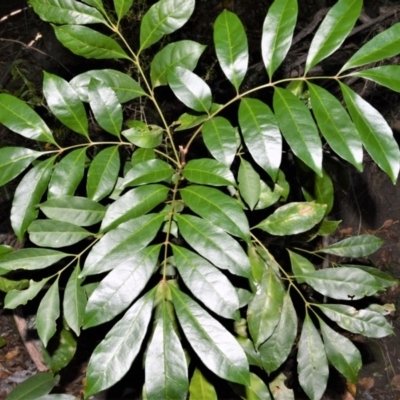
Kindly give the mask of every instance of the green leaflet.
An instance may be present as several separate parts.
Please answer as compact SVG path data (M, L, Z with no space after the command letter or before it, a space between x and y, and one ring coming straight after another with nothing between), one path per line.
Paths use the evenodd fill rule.
M195 4L195 0L160 0L150 8L143 17L140 26L140 46L139 53L161 39L165 35L174 32L185 24L193 12Z
M299 378L300 385L309 397L311 400L319 400L325 391L329 372L327 358L325 352L323 343L317 330L310 318L308 314L306 314L298 346L299 348L297 357Z
M170 165L164 161L157 159L150 159L142 162L134 163L133 168L131 168L125 176L122 184L122 188L129 186L135 186L169 180L173 176L174 171Z
M4 302L4 308L10 309L14 309L21 305L25 305L29 300L33 299L37 295L47 282L51 278L46 278L38 282L31 280L29 282L29 288L22 290L13 290L7 293Z
M85 58L102 59L126 59L130 60L130 58L116 41L108 36L105 35L84 26L76 25L53 26L54 31L58 40L66 47L74 53Z
M173 245L172 248L177 269L186 285L196 297L200 300L211 310L217 314L227 318L238 318L239 300L234 287L226 277L215 267L203 258L192 252L182 247Z
M239 188L240 194L252 211L259 200L261 189L260 177L258 173L253 168L250 163L243 159L241 159L238 174Z
M152 338L147 349L145 361L145 387L147 399L169 399L184 400L187 398L188 384L188 368L183 349L179 338L174 329L167 301L163 301L161 308L161 315L157 322Z
M332 181L329 175L324 168L322 176L316 175L314 185L314 193L315 199L317 203L326 205L325 215L328 215L331 211L333 206L334 200L334 189Z
M104 339L95 349L90 359L87 370L87 383L85 392L85 396L88 397L100 391L108 388L121 379L130 368L140 349L144 338L147 332L147 328L150 321L154 300L154 291L150 291L140 298L113 327L108 333Z
M339 0L329 11L315 34L308 53L305 70L306 73L315 65L330 55L341 46L344 41L353 28L361 12L363 1L361 0Z
M315 272L315 268L313 264L306 258L296 253L289 250L287 250L289 254L290 258L291 265L293 273L298 283L303 283L305 282L304 275Z
M196 368L191 379L189 389L190 396L189 399L192 400L218 400L217 394L215 389L213 385L206 379L199 369Z
M292 42L293 33L296 25L298 5L296 0L286 0L282 1L274 1L269 9L263 25L262 40L261 45L263 61L270 79L271 80L274 73L286 56Z
M66 126L72 130L88 138L88 121L85 109L78 95L68 82L55 75L44 72L43 92L50 109L55 116Z
M397 92L400 92L400 65L385 65L379 67L358 71L351 73L352 76L358 76L370 80Z
M9 182L17 176L22 172L29 166L31 162L42 155L43 153L32 150L22 147L6 147L0 149L0 186L2 186Z
M249 55L247 39L244 27L237 15L229 11L225 10L218 16L214 24L214 43L217 57L221 68L225 75L235 88L237 93L247 71Z
M62 158L60 162L55 166L51 176L48 188L48 199L67 195L73 196L84 175L86 154L86 148L80 148L72 151Z
M11 212L11 224L14 231L20 241L21 241L29 225L37 218L38 214L37 206L47 188L48 183L50 179L53 164L55 160L55 156L49 159L40 163L30 170L23 178L16 189L13 200Z
M245 384L249 384L249 374L247 360L243 350L232 335L216 320L212 317L188 296L171 285L168 285L171 291L172 299L180 325L187 339L194 350L208 368L220 377L236 383Z
M119 20L120 20L127 14L129 10L132 6L133 2L133 0L113 0L114 4L114 7Z
M190 40L181 40L167 45L160 50L154 57L151 63L150 70L150 76L153 87L155 87L168 84L167 73L169 69L173 69L178 66L188 69L190 71L194 70L200 57L205 50L206 46Z

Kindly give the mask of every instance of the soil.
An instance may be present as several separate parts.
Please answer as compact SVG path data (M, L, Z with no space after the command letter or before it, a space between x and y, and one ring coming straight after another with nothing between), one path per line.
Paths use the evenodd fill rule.
M60 75L69 80L76 74L93 68L94 62L83 61L62 47L56 40L49 25L41 21L27 5L25 0L15 0L0 3L0 89L18 96L45 113L40 90L43 70ZM393 185L371 160L366 159L364 173L358 173L347 167L342 169L335 184L337 200L333 218L343 220L332 241L352 235L364 233L375 234L385 240L385 245L369 259L380 269L400 279L400 184ZM399 315L396 310L387 316L396 334L379 340L356 336L350 337L363 352L363 365L357 385L348 385L339 378L331 380L325 399L399 400L400 396L400 322ZM211 32L211 23L223 8L227 7L238 13L246 26L252 50L251 61L254 66L259 60L258 42L266 9L271 2L223 0L198 1L197 20L180 34L203 43L210 43L211 37L204 32ZM0 399L4 398L11 389L38 370L27 352L15 325L12 313L0 308L0 338L4 343L0 342ZM354 88L386 116L396 135L400 130L400 105L399 96L374 85L355 82ZM96 343L96 339L87 334L88 338L81 341L86 349L80 349L81 358L76 360L64 371L59 391L82 398L87 357ZM320 8L332 5L333 1L314 1L302 0L298 34L307 28ZM12 240L8 220L8 204L13 191L12 186L0 190L0 237L6 235L8 240ZM375 18L394 6L397 2L383 1L365 1L365 18ZM293 73L295 61L303 56L309 44L310 37L306 36L292 52L289 62L283 66L284 74ZM134 399L140 394L124 389L124 382L118 387L106 394L100 394L97 399ZM394 304L400 311L400 287L396 286L377 297L376 302L383 304ZM370 28L351 38L344 48L353 51L361 45L372 32ZM4 129L0 127L0 147L7 145L27 145ZM221 92L225 88L219 72L211 64L202 68L213 82L221 82ZM400 21L400 12L373 27L375 32ZM332 68L342 55L323 64L324 70ZM257 68L253 68L254 73L250 79L258 79ZM35 143L28 143L34 147L39 145Z

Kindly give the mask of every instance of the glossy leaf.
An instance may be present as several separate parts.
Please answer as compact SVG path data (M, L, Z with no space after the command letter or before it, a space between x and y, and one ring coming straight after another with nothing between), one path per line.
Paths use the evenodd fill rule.
M107 210L101 226L101 231L107 231L114 228L123 222L133 219L145 214L167 198L169 191L168 187L158 184L149 184L149 185L138 187L129 191L109 206Z
M114 6L118 19L119 20L121 20L129 11L132 6L133 2L133 0L113 0Z
M1 257L1 268L10 271L17 269L29 270L33 270L45 268L70 255L68 254L54 250L50 249L30 248L26 248L9 253Z
M255 350L253 342L248 338L246 337L241 336L237 336L236 338L238 342L241 346L245 352L249 363L251 365L258 366L256 367L262 368L261 360L260 357L260 353Z
M127 252L125 254L126 260L119 263L100 283L88 300L85 312L84 323L84 329L101 324L110 320L127 308L133 300L137 297L148 282L154 270L157 263L161 245L151 246L135 252L134 257Z
M45 97L48 105L53 114L67 127L76 132L84 136L88 137L88 121L85 109L78 95L68 82L56 75L44 72L43 91Z
M51 176L48 189L48 199L66 195L70 195L72 196L79 185L84 175L86 155L86 148L80 148L72 151L65 156L60 161L55 167Z
M341 220L337 221L332 221L325 218L321 223L317 232L317 235L324 236L329 236L333 234L336 230L342 221Z
M340 83L342 91L347 107L360 135L363 145L372 158L376 163L391 179L394 184L396 182L400 167L400 154L399 147L388 124L380 113L361 97L344 84Z
M131 164L134 168L137 164L147 161L151 160L156 159L156 154L154 150L152 149L147 149L137 148L133 153L131 159Z
M280 65L286 56L291 45L294 29L296 25L298 6L296 0L286 0L282 1L274 1L269 9L263 25L261 48L263 61L270 79L272 79L273 74Z
M329 175L324 168L322 176L316 175L314 183L314 193L315 199L318 204L326 204L325 215L328 215L332 209L334 200L334 189L332 181Z
M276 209L274 213L258 224L256 227L265 231L273 235L281 236L292 235L308 231L321 221L325 214L326 204L321 204L309 202L292 202L294 203L289 203Z
M56 321L60 315L59 283L57 278L47 291L40 303L37 311L36 324L37 331L39 336L45 347L47 347L48 341L52 338L55 333L57 329L56 325Z
M58 40L67 48L75 54L90 59L126 59L130 60L130 58L116 41L108 36L86 27L78 25L69 25L55 26L53 25L54 32Z
M257 285L257 289L254 297L248 306L247 317L248 327L256 349L270 337L274 331L280 319L280 311L283 304L284 294L284 290L281 282L276 275L272 268L268 268L264 273L261 283Z
M196 368L190 381L189 391L190 395L189 400L218 400L217 394L215 389L213 385L207 380L198 368Z
M336 332L320 319L319 320L320 327L324 343L325 351L329 361L348 381L354 384L358 383L358 373L362 365L361 355L359 351L351 341L344 336Z
M104 339L95 349L90 359L87 370L87 381L85 393L85 397L89 397L94 394L110 387L121 379L128 371L141 348L143 340L146 335L149 322L151 317L154 300L154 292L148 292L136 302L114 326L108 333Z
M325 352L323 343L316 328L307 313L305 318L298 346L299 348L297 357L299 378L300 385L309 397L311 400L319 400L325 391L329 372L327 358Z
M7 400L37 400L41 396L47 395L59 381L59 376L53 376L53 374L49 372L38 372L21 383L10 392L7 397Z
M4 304L4 309L14 309L19 306L27 304L28 301L36 297L36 296L44 286L50 278L45 278L38 282L31 280L29 282L29 288L22 290L13 290L7 293L5 297Z
M34 399L37 400L77 400L77 398L75 396L66 394L50 394L48 395L42 396L38 398Z
M91 163L88 171L86 188L89 199L96 201L100 201L112 191L115 185L120 169L120 159L118 146L110 146L99 152L94 158Z
M190 71L194 70L200 57L205 50L206 46L190 40L183 40L171 43L162 48L154 57L151 62L150 69L150 75L153 88L154 87L168 84L167 76L167 72L169 69L173 69L177 66L183 67Z
M211 106L212 100L211 90L207 83L198 76L189 70L178 66L177 66L172 70L168 69L167 76L168 82L170 87L178 99L188 107L199 112L208 112Z
M95 244L86 259L81 276L85 276L105 272L115 268L122 264L129 265L129 261L132 265L136 265L136 260L137 253L151 242L156 235L164 219L164 215L160 214L149 214L131 220L122 224L117 228L105 234L98 243Z
M256 172L250 163L243 159L241 159L238 173L239 191L241 196L245 201L251 210L253 210L257 203L259 199L261 189L260 178L259 174Z
M308 84L309 91L312 105L312 109L317 121L320 130L330 146L338 155L356 167L360 172L362 169L362 163L363 157L362 144L359 133L345 110L339 100L322 87L309 83Z
M126 122L126 124L131 128L126 130L122 131L122 134L132 143L137 146L142 148L151 149L157 147L161 144L163 137L163 129L157 126L147 125L144 122L136 120Z
M276 118L268 106L257 99L245 98L241 100L239 111L239 122L245 144L256 163L262 167L271 177L275 181L277 177L279 167L281 162L282 146L282 139Z
M366 272L370 275L376 280L378 284L385 288L390 287L396 284L397 282L396 278L395 278L388 274L374 267L359 265L351 265L347 264L345 265L341 265L347 267L358 268Z
M250 373L250 385L247 386L245 390L246 390L246 400L271 400L270 392L269 391L268 387L265 383L259 376L254 373Z
M123 103L147 94L140 86L138 82L128 75L117 70L109 69L103 69L101 70L93 70L85 72L74 77L70 82L70 84L78 94L81 100L85 102L89 102L88 86L91 80L95 79L101 82L106 87L111 88L114 92L118 99L119 103Z
M360 15L363 4L363 0L339 0L328 12L315 34L310 46L306 63L305 71L306 73L315 65L330 55L341 46L344 41L353 28Z
M173 175L174 171L170 165L164 161L157 159L153 159L141 162L135 164L133 168L129 170L125 177L123 181L122 186L124 188L128 186L134 186L163 181L170 179Z
M281 198L284 191L284 188L277 183L273 185L273 190L264 182L260 180L260 194L258 202L255 208L257 210L264 209L269 207L277 202Z
M119 137L121 132L123 119L122 108L114 91L110 88L105 86L99 81L93 78L89 82L88 88L89 102L95 118L99 125L106 131L118 137Z
M180 190L180 193L185 204L193 211L213 224L225 230L233 235L240 237L247 241L249 237L249 229L247 219L239 203L229 196L216 189L203 186L192 185Z
M185 166L181 174L190 182L207 185L216 186L230 186L228 185L236 186L235 178L227 166L220 162L209 158L201 158L194 160L190 160Z
M164 35L169 34L177 30L187 22L193 12L195 4L195 0L160 0L150 7L150 8L143 17L140 26L140 48L139 52L147 48L161 39Z
M351 73L351 76L358 76L370 80L388 88L396 92L400 92L400 65L385 65L378 67Z
M231 166L235 156L237 147L236 142L236 130L227 119L217 116L205 122L202 128L202 137L207 148L214 158L229 167Z
M285 139L288 143L293 153L319 175L322 173L322 146L318 131L309 110L302 101L286 89L275 87L274 92L273 104L276 118L280 129Z
M79 264L74 269L69 278L65 289L63 301L63 314L66 321L69 327L74 331L77 336L79 336L81 327L83 325L84 313L87 301L84 289L81 285L82 281L83 280L79 278L80 270Z
M335 255L343 257L350 257L354 258L367 256L373 253L381 247L383 243L383 240L375 236L371 235L360 235L345 239L330 245L326 246L318 251L323 253Z
M167 306L164 301L162 306L161 315L156 324L155 329L146 353L145 364L145 386L146 394L148 399L163 399L186 400L188 389L188 370L185 355L179 338L175 332Z
M259 348L259 353L260 353L262 365L265 370L269 374L278 369L282 365L289 355L294 344L297 334L297 314L290 296L288 292L284 297L282 307L280 311L280 317L279 322L272 334Z
M30 0L30 4L33 8L36 14L44 21L60 24L75 24L80 25L87 24L106 23L105 19L99 11L93 8L79 2L70 0Z
M49 182L55 157L53 157L38 164L25 175L19 184L15 192L13 199L11 213L11 224L14 231L19 240L21 241L29 225L37 218L38 214L37 206L47 188L48 182Z
M336 322L342 328L353 333L361 334L367 337L378 338L387 336L393 333L393 328L380 313L366 309L358 310L355 308L347 305L337 304L321 304L316 305L326 316Z
M185 335L191 346L200 358L206 367L223 379L242 384L249 384L249 373L247 360L244 352L233 336L216 320L212 317L188 296L171 285L169 285L175 310L181 327Z
M34 160L42 155L42 153L37 151L22 147L5 147L0 149L0 186L2 186L9 182L17 176L27 168L31 163Z
M99 10L105 11L104 10L104 8L102 0L82 0L82 2L94 7Z
M70 196L65 196L61 197L53 198L39 205L40 210L49 218L59 221L68 222L73 221L75 225L82 226L90 226L102 220L105 214L105 207L102 205L94 201L84 197Z
M227 318L238 318L239 301L235 289L225 275L203 258L183 247L172 245L175 263L178 270L185 284L195 296L207 306L211 310L217 314Z
M304 275L315 272L315 268L313 264L306 258L296 253L289 250L287 250L289 254L290 258L291 266L292 270L297 282L299 283L303 283L305 282Z
M214 24L214 42L216 54L221 68L225 75L235 88L238 91L247 71L249 58L247 38L243 25L237 15L225 9L218 17Z
M400 23L398 23L378 34L360 48L347 62L341 69L340 73L351 68L352 68L379 61L395 56L400 53Z
M35 140L54 144L56 143L49 128L37 113L23 101L9 94L1 93L0 96L0 123L8 128L12 131L17 133L27 138Z
M189 215L180 214L176 216L180 232L184 239L201 255L219 268L228 270L233 274L245 277L251 276L251 269L249 260L239 243L221 229L203 219Z
M367 296L371 296L383 288L375 279L366 272L360 269L347 267L342 267L338 268L331 268L323 269L303 274L304 280L317 291L324 295L335 299L344 300L352 299L357 300Z
M64 222L51 220L35 220L30 225L28 229L29 237L30 241L31 241L38 246L45 247L58 248L68 246L77 243L93 234L83 228L68 222Z

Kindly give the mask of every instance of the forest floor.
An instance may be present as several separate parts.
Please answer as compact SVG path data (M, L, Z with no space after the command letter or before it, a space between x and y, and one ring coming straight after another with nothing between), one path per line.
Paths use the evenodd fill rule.
M12 6L0 2L0 90L9 92L40 108L42 97L40 92L43 69L70 78L71 70L78 73L91 68L92 63L81 64L81 60L72 55L58 44L49 25L41 22L26 5L26 0L13 0ZM337 188L337 202L333 218L343 220L334 239L365 233L374 234L384 239L385 243L379 251L371 257L371 261L380 269L400 279L400 183L393 185L374 163L366 160L363 174L348 170ZM388 305L388 317L396 334L382 339L366 339L360 336L350 337L362 351L364 364L357 385L353 386L331 381L325 399L400 400L400 311L390 311ZM0 399L4 399L10 389L37 371L15 325L12 313L1 309L0 301ZM359 88L388 120L396 134L400 131L400 97L370 86ZM82 351L82 359L76 360L63 377L61 391L81 398L87 359L84 354L89 354L96 341L90 338L84 342L88 352ZM393 304L396 310L400 310L400 286L395 286L375 299L382 304ZM215 7L200 1L204 8L202 18L212 12L219 12L221 8L235 2L226 1L210 1ZM0 131L0 146L14 144L12 137L4 129ZM0 233L8 228L8 210L0 210ZM380 16L376 4L387 7L397 2L377 1L374 6L375 17ZM0 207L8 201L8 192L12 193L12 189L0 192ZM400 20L400 11L385 21L387 27ZM197 22L194 38L209 27ZM348 48L357 48L362 37L356 36L352 42L347 44ZM103 398L121 400L121 395L110 393ZM251 20L258 12L255 5L247 16ZM310 16L317 11L303 8L303 13L310 11ZM127 394L124 398L133 399L134 394ZM301 25L306 28L309 21L304 20ZM260 3L250 0L253 5ZM307 48L307 40L302 47Z

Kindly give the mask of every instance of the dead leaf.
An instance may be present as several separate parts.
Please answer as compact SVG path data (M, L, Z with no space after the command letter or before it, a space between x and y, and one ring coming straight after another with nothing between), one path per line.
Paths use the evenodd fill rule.
M347 382L346 384L349 395L350 395L354 398L355 397L357 392L357 388L356 385L348 381ZM341 400L347 400L347 397L345 397ZM344 395L347 396L347 393Z
M339 234L342 236L350 236L352 234L353 230L353 228L351 227L347 227L349 228L344 228L339 230Z
M368 390L372 388L374 386L375 382L374 377L366 377L359 379L358 384L360 388L364 390Z
M10 351L5 355L5 359L8 361L14 358L20 354L20 350L17 348L14 349Z

